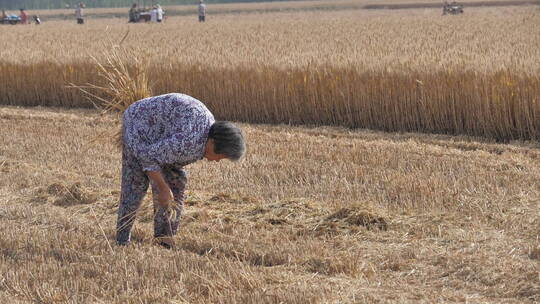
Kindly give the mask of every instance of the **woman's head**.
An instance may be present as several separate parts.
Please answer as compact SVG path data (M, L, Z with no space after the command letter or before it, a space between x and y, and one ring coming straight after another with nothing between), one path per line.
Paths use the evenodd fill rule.
M234 161L239 160L244 154L246 149L243 135L240 129L230 122L224 121L217 121L211 126L208 137L208 140L205 151L205 159L212 161L218 161L224 158L227 158Z

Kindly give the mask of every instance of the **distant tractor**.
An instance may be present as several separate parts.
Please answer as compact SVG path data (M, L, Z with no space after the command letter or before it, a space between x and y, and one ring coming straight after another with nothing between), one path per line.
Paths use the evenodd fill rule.
M443 5L443 11L442 15L446 15L448 14L455 15L464 13L463 6L458 4L454 1L450 3L449 3L445 1Z
M129 21L132 22L136 23L141 22L147 22L151 20L151 12L152 8L156 5L157 1L158 0L142 0L142 6L141 4L141 0L138 0L136 3L134 2L131 10L130 11ZM147 9L147 3L149 2L151 3L149 7Z
M4 18L0 19L0 23L3 24L9 24L13 25L21 23L21 18L18 16L13 15L9 15Z

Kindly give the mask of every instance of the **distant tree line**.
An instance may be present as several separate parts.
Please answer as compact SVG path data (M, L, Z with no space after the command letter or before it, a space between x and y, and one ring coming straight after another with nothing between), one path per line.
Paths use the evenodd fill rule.
M0 9L15 10L22 8L29 9L49 9L68 8L72 8L79 3L82 2L88 7L126 7L130 6L134 3L141 5L151 6L152 4L169 5L182 5L199 3L198 0L0 0ZM259 0L205 0L205 2L212 3L243 2L262 2Z

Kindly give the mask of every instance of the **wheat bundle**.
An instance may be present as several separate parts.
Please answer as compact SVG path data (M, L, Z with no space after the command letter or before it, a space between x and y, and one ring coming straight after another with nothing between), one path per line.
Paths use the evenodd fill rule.
M117 147L121 148L123 143L123 131L121 118L124 111L132 104L138 100L152 96L152 90L148 75L149 57L147 54L136 52L119 46L114 46L111 50L104 54L104 61L100 61L94 57L92 57L96 65L102 84L69 85L72 87L79 89L85 94L92 104L104 114L114 114L116 122L112 128L98 135L90 142L96 142L102 140L113 142ZM173 220L177 214L174 201L168 201L165 206L169 221ZM158 204L155 200L153 204Z

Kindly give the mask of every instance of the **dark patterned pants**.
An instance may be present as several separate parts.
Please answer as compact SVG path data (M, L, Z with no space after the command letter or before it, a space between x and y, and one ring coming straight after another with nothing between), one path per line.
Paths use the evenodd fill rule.
M118 211L117 230L117 244L124 245L130 242L131 236L131 230L135 220L137 210L140 206L149 186L149 178L143 170L139 162L132 154L128 148L124 147L122 158L122 170L121 193L120 202ZM154 201L154 236L158 237L171 236L175 235L178 229L185 196L184 192L187 181L186 173L182 168L171 165L162 167L162 173L174 196L174 200L176 204L176 217L170 221L170 212L161 207L157 203L158 189L152 184L153 199Z

